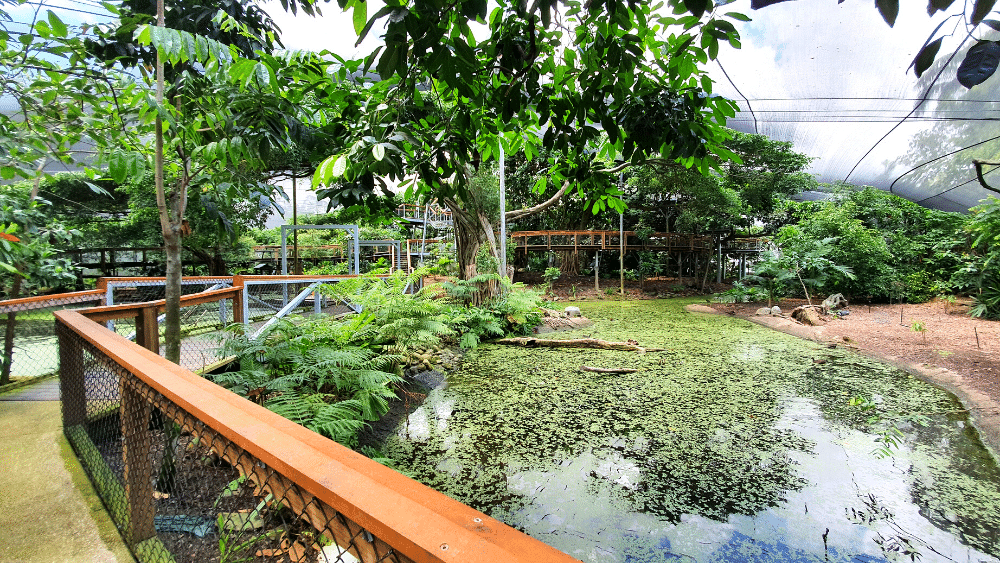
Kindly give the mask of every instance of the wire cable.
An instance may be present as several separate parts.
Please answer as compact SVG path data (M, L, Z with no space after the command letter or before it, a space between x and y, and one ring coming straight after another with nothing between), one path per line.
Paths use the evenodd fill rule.
M717 64L729 82L740 96L742 97L747 104L748 110L753 117L754 125L754 132L759 135L759 129L757 119L750 101L740 90L735 84L722 65L720 60L716 59Z
M981 141L949 152L927 161L905 172L896 178L890 185L889 191L892 193L893 186L901 179L905 176L919 169L932 163L971 148L996 140L1000 139L1000 135Z

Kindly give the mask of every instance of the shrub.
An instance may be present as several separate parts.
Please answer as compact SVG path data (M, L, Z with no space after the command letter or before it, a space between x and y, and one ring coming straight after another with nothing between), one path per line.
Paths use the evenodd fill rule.
M753 286L747 286L740 282L734 282L732 289L719 293L714 296L715 301L722 303L743 303L763 301L768 297L766 292L761 288Z
M970 315L979 318L1000 319L1000 274L995 274L984 277L981 288L979 293L973 297L974 301L973 306L970 311Z

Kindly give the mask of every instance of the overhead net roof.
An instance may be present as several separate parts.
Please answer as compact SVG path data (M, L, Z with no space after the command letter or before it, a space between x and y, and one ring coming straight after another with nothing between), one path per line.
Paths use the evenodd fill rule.
M924 2L903 2L894 28L888 27L871 2L850 1L838 5L834 0L785 2L751 12L748 0L740 0L722 9L747 14L754 20L741 26L742 50L726 49L710 72L717 81L716 92L737 101L741 110L729 125L735 129L793 143L796 151L815 157L811 170L821 182L841 182L878 187L930 208L963 212L992 193L978 183L972 160L1000 161L1000 75L968 90L956 80L956 69L976 39L998 39L1000 35L982 24L971 37L960 17L947 18L954 10L928 18ZM931 32L944 21L936 36L947 34L934 64L918 79L909 66ZM990 166L984 167L987 183L1000 188L1000 173Z

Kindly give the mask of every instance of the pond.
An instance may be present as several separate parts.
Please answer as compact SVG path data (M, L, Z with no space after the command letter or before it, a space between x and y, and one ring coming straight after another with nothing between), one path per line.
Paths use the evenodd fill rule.
M959 403L953 396L903 372L845 351L778 333L735 318L684 312L684 300L580 302L594 326L559 338L588 336L667 349L648 353L574 349L527 349L489 345L466 354L460 372L432 392L384 444L384 450L409 475L585 562L723 561L997 561L1000 550L1000 472ZM614 375L579 372L579 366L638 368L634 374ZM901 431L900 444L879 455L880 439ZM850 404L853 397L863 398L870 409Z

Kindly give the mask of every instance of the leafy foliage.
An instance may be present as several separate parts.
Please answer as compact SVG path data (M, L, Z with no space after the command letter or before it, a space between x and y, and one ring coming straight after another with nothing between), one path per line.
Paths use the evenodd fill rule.
M377 336L377 331L371 325L374 315L366 314L341 322L332 322L326 319L305 321L300 326L284 319L253 339L240 324L230 328L222 345L222 354L240 357L240 367L238 371L209 376L217 383L260 404L293 421L350 447L356 446L358 432L366 422L376 420L388 411L388 401L396 397L391 387L402 379L391 371L401 357L386 354L371 345L371 340Z
M74 269L68 259L57 257L58 252L71 246L80 234L76 231L66 228L59 222L52 219L50 202L40 198L32 199L28 191L17 186L2 186L0 190L0 283L7 298L16 298L75 280ZM17 290L13 290L16 278Z
M717 294L713 297L717 302L724 303L744 303L760 301L769 298L768 292L756 286L748 286L738 281L732 284L732 288L723 292Z
M446 303L434 298L434 294L425 287L414 293L406 293L411 288L415 288L427 271L419 268L408 275L398 271L388 276L379 277L368 275L344 281L324 290L329 295L343 298L360 306L369 318L374 332L372 342L386 347L401 354L420 348L436 346L442 337L452 333L444 318Z
M541 301L541 294L519 283L512 283L506 278L493 274L484 274L470 280L458 280L442 284L451 303L447 313L448 322L459 337L459 344L464 348L475 348L485 338L502 336L506 334L527 334L541 322L541 315L536 311ZM481 296L481 285L490 282L501 284L502 289L488 297L485 302L476 307L466 305L473 296Z
M939 293L969 287L969 280L954 278L957 271L974 259L963 229L964 220L961 215L926 209L896 196L871 188L858 189L839 187L832 200L789 205L789 212L801 236L817 240L836 238L837 242L830 250L829 258L852 269L856 278L833 277L822 290L832 293L839 292L855 296L865 296L881 299L901 297L912 302L925 300Z
M777 270L783 270L783 277L794 279L798 281L808 302L812 305L809 287L818 288L824 286L830 278L852 280L855 276L851 267L838 264L829 258L836 239L831 237L820 240L803 237L795 226L787 225L780 230L774 242L775 247L765 258L765 266Z
M984 277L982 282L980 292L973 295L974 303L970 311L970 316L994 319L1000 319L1000 274L992 273L994 274Z

